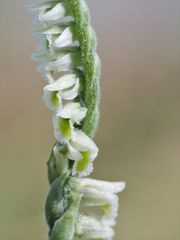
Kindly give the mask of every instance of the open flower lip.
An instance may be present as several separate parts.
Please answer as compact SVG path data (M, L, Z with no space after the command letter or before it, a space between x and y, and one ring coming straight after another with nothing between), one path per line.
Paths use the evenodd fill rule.
M118 198L117 194L125 189L125 182L110 182L88 178L93 169L93 164L98 154L99 150L93 140L93 136L97 127L99 116L99 84L101 64L96 51L97 46L96 35L90 23L90 13L85 0L48 0L42 3L33 5L30 8L37 11L36 21L37 25L34 30L40 41L38 48L39 53L32 55L33 60L40 61L38 70L42 76L48 83L44 88L43 99L48 108L52 111L52 120L56 142L52 150L48 163L48 176L50 185L51 185L45 206L46 214L46 219L49 226L49 240L72 240L77 237L83 239L103 239L109 240L113 238L114 234L113 226L115 225L118 211ZM91 207L97 207L102 210L100 215L90 213ZM87 214L82 211L83 206L88 209Z

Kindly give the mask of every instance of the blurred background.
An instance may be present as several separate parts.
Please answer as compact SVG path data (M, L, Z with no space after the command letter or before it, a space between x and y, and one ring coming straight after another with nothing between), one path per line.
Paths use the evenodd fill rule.
M92 23L97 33L98 39L98 52L102 60L101 99L101 119L96 138L96 142L100 149L100 153L95 162L93 177L109 180L124 180L128 183L126 190L120 194L120 208L115 240L180 240L180 234L180 73L180 0L97 0L87 0L92 16ZM42 90L45 83L36 71L37 64L30 60L30 54L34 52L38 41L31 36L32 20L32 15L26 11L26 5L31 2L23 0L0 0L0 27L1 31L0 52L0 193L0 240L46 240L47 229L44 218L43 206L48 190L46 163L55 140L52 132L51 114L42 101Z

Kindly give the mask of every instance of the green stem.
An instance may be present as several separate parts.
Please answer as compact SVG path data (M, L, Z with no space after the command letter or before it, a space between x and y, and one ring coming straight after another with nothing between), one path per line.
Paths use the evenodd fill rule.
M82 129L85 133L91 137L93 136L97 127L99 116L98 110L99 106L99 98L100 92L99 88L100 68L100 62L99 58L96 53L96 37L95 33L90 25L90 17L88 8L84 0L70 0L69 4L72 12L72 14L75 20L75 28L77 33L79 37L79 41L81 50L82 62L82 66L84 71L85 79L85 91L84 96L85 96L84 100L88 110L86 117L83 122Z

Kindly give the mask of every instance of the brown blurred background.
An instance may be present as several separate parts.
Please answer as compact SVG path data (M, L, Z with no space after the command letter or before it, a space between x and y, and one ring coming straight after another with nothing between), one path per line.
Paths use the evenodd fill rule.
M95 162L93 177L110 180L126 180L127 188L120 196L120 209L115 240L180 240L180 115L180 0L87 0L92 14L92 22L98 36L98 51L102 60L101 103L101 121L96 137L96 142L100 149L99 157ZM23 0L0 0L0 27L1 31L0 52L0 172L0 240L46 240L46 225L44 219L43 206L48 190L48 185L46 173L46 164L54 139L51 121L51 114L42 101L42 89L45 84L40 75L35 71L37 64L30 60L30 54L35 51L37 40L31 36L32 16L26 10L26 5L31 2Z

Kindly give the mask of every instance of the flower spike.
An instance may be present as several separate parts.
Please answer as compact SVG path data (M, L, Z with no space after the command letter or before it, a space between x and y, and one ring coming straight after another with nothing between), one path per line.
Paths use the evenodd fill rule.
M113 227L115 223L118 211L118 199L117 194L125 189L125 182L111 182L96 180L86 177L93 171L93 163L98 154L98 148L94 142L93 137L98 124L99 114L99 84L101 64L96 51L97 46L96 35L90 24L90 14L85 0L44 0L43 3L32 5L29 9L39 12L35 18L37 25L34 30L35 35L41 39L37 49L39 53L33 54L32 58L37 61L41 62L37 70L48 83L44 88L43 99L48 108L52 111L54 132L56 140L47 164L50 187L45 206L46 221L49 227L49 240L71 240L75 239L94 240L112 240L114 235ZM92 212L93 207L101 209L100 213Z

